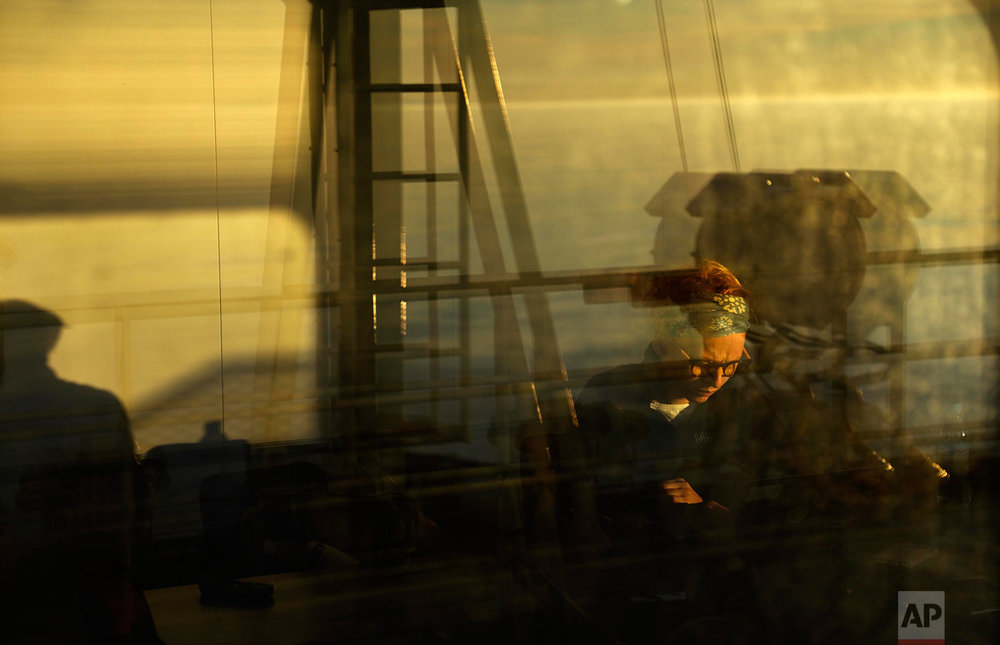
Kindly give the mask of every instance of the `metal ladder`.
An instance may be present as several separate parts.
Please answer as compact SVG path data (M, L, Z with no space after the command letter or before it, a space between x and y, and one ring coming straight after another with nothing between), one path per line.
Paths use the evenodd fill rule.
M468 422L468 395L494 388L498 426L505 426L504 414L512 410L533 416L536 423L575 421L572 400L546 294L526 289L522 295L534 349L531 369L511 288L520 279L541 276L541 268L530 224L491 43L478 2L430 0L329 0L314 3L313 35L322 45L324 79L320 82L326 123L336 123L336 133L325 132L326 150L314 167L316 180L325 178L327 209L340 213L336 228L326 231L326 247L340 252L329 255L323 306L338 313L320 334L327 339L339 338L335 362L326 358L319 371L321 380L337 384L331 404L338 412L335 433L348 438L349 450L364 452L365 444L392 441L385 433L404 418L403 407L413 399L405 383L406 362L415 358L429 361L429 391L421 395L433 408L456 386L441 376L440 360L457 357L461 424ZM495 378L470 378L470 297L488 296L494 313ZM469 75L475 75L482 116L496 177L515 270L508 267L473 126ZM425 153L423 169L403 170L402 104L404 96L423 96ZM400 17L405 11L420 9L422 22L423 80L403 83L400 71ZM423 223L427 241L424 257L408 257L401 196L406 185L423 187L427 206ZM437 196L444 185L457 187L458 257L443 257L438 245ZM437 100L443 100L456 150L456 169L440 170L436 161L434 113ZM441 296L456 299L459 309L459 339L453 346L441 346L439 308ZM408 305L416 301L426 302L426 342L407 340ZM453 37L448 14L457 15L457 40ZM543 380L549 385L541 397L534 384ZM478 257L483 272L474 274L472 264Z

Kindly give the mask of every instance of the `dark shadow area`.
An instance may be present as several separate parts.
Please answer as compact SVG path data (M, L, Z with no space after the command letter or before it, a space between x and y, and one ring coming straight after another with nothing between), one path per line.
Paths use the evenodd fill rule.
M52 313L23 301L4 301L0 314L3 348L3 382L0 391L0 483L2 490L3 559L6 581L2 601L10 619L6 636L15 642L159 642L147 604L133 577L134 551L143 524L144 486L137 470L128 419L119 401L111 393L60 379L48 366L48 356L58 339L63 322Z
M95 213L115 213L124 216L137 212L148 212L151 208L165 212L180 211L187 212L194 211L215 212L220 199L229 208L266 207L266 193L262 196L261 187L270 185L270 177L257 180L241 178L237 179L222 179L219 185L211 178L172 181L142 182L121 178L114 181L73 184L60 183L27 185L0 183L0 217L7 215L27 216L40 213L63 213L84 216Z

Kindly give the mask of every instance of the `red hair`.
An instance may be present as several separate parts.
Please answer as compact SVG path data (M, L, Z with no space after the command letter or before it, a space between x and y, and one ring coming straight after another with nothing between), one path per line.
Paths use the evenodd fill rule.
M749 300L749 292L740 282L734 273L719 262L708 260L700 263L698 267L688 276L681 280L681 290L690 298L696 298L700 294L711 294L736 296Z

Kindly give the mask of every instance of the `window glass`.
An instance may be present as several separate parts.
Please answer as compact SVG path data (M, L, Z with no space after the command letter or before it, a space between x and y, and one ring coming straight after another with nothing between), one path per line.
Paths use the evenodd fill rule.
M13 642L109 641L125 625L136 640L173 642L197 633L250 642L550 641L564 637L613 642L886 642L931 642L995 641L997 490L998 34L990 3L967 0L820 3L784 0L483 0L397 3L363 0L180 0L169 2L1 0L0 31L0 570L12 580Z

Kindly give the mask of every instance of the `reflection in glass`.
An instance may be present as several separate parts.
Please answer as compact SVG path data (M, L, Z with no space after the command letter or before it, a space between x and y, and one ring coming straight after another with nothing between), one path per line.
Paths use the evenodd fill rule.
M995 543L997 70L993 28L979 4L961 0L874 7L861 2L794 6L761 0L732 3L488 0L428 7L342 0L189 0L162 7L106 1L4 0L0 5L0 269L4 317L2 561L12 576L30 577L25 522L70 544L30 583L68 598L111 579L141 607L144 593L158 634L168 643L201 631L239 642L550 641L561 638L608 642L881 642L894 637L898 591L945 589L949 639L989 643L997 604ZM730 269L746 290L747 328L711 339L668 333L664 321L677 320L676 281L709 259ZM32 400L51 412L77 406L72 392L87 392L114 413L65 417L123 441L111 462L142 464L135 472L97 476L87 449L55 450L13 428ZM68 477L128 499L100 511L120 516L87 539L52 484ZM30 360L25 321L29 310L59 325L59 341ZM91 547L122 560L121 575L91 575L70 557ZM23 619L23 636L43 635L41 620Z

